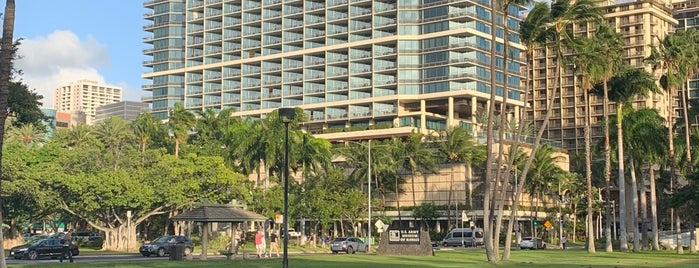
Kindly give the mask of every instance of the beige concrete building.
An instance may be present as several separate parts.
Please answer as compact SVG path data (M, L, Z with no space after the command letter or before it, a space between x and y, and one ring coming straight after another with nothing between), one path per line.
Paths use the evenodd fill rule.
M678 21L677 29L694 29L699 30L699 1L695 0L690 0L688 1L673 1L674 16ZM695 99L699 98L699 79L695 76L687 81L688 95L688 99ZM699 124L699 118L690 118L690 124L696 125ZM678 112L678 115L682 115L682 112Z
M100 84L96 81L88 80L78 80L78 81L57 87L54 91L54 106L57 112L83 112L85 115L85 122L90 125L95 122L96 114L96 108L103 105L120 102L122 99L122 88L113 86Z
M650 44L657 44L664 36L673 31L678 21L672 17L672 5L668 2L657 0L639 0L609 2L605 9L605 17L610 25L614 26L623 37L625 43L623 56L626 64L651 71L651 67L645 64L642 60L650 55ZM544 137L562 142L562 146L572 153L578 150L582 151L584 147L584 124L585 104L582 92L571 70L564 70L561 90L554 101L553 113ZM534 118L537 126L542 124L548 103L547 96L547 87L553 87L556 79L556 63L551 50L538 49L535 53L534 62L529 64L533 69L533 115L530 110L529 118ZM602 99L592 95L590 100L592 135L593 139L604 136L604 131L600 126L603 121L603 110ZM659 94L654 94L646 98L638 98L634 103L635 108L648 107L656 108L662 115L667 116L668 109L666 104L668 100L667 95ZM595 27L586 23L581 23L573 26L574 34L580 36L592 33ZM614 113L614 104L610 103L610 115ZM568 50L564 55L573 55Z

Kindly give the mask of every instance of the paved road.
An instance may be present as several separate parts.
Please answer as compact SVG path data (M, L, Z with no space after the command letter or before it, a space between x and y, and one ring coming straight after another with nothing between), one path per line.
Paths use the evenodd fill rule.
M139 261L143 262L152 261L165 261L169 260L169 257L145 257L135 254L131 254L129 255L90 255L84 256L82 255L73 257L75 262L128 262ZM51 259L45 258L37 260L25 260L27 259L17 260L13 258L7 258L6 261L9 264L30 264L53 263L59 262L59 259ZM209 255L207 259L210 260L221 260L227 258L222 255ZM196 260L200 258L200 255L196 254L191 257ZM242 255L237 255L236 259L242 258ZM246 258L254 257L255 256L249 255ZM299 254L297 253L293 255Z

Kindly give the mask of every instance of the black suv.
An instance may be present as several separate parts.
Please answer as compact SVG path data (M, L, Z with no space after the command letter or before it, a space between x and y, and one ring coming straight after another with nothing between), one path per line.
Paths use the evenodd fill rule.
M184 243L184 256L190 255L192 251L194 246L192 242L189 238L185 236L175 235L169 235L167 236L163 236L156 239L149 243L147 243L140 247L139 251L143 256L147 257L151 255L156 255L160 257L170 254L170 248L180 243Z

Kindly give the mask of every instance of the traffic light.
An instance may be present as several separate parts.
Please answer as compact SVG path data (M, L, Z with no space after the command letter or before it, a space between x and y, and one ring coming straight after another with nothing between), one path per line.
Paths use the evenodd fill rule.
M536 226L538 226L540 224L539 221L533 221L533 225Z

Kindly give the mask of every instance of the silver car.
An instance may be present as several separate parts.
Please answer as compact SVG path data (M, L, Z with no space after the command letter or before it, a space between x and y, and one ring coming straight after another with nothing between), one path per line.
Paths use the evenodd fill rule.
M368 246L362 241L355 237L339 237L341 238L336 238L330 243L330 247L333 254L337 254L339 252L345 252L348 254L353 254L358 251L363 252L368 252Z
M541 238L533 237L523 237L521 241L520 242L520 248L523 249L532 249L530 250L539 249L546 249L546 244Z

